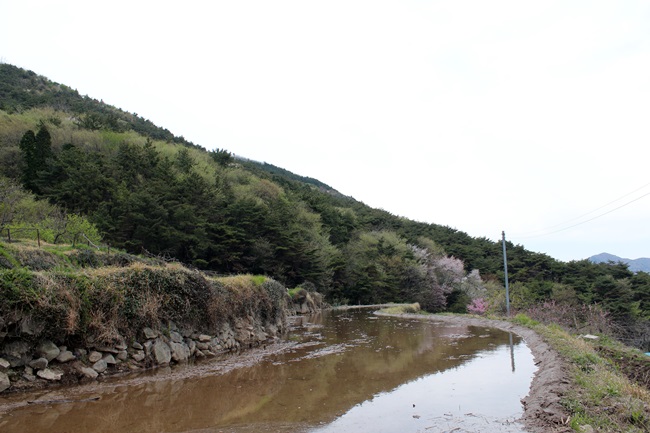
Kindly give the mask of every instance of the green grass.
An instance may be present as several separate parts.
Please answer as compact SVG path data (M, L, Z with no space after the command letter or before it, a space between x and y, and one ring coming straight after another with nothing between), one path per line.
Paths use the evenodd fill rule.
M412 304L402 304L384 308L380 310L382 313L391 314L411 314L422 313L419 303L414 303Z
M525 314L521 313L519 313L513 318L512 319L513 322L523 326L530 327L534 326L539 324L540 323L532 319Z
M259 275L255 275L257 276L252 276L251 279L254 285L257 286L262 286L267 279L265 276Z
M600 340L593 342L571 335L556 325L544 326L521 315L517 315L512 321L528 326L543 336L546 340L567 362L569 369L570 391L561 402L570 414L570 425L575 431L580 431L581 426L589 425L599 432L648 432L650 428L650 390L629 380L619 367L619 363L624 363L626 356L636 356L636 351L630 348L625 352L630 355L622 355L615 360L611 360L599 355L597 350ZM605 338L604 345L622 347L620 343Z
M296 288L288 289L288 293L291 298L294 299L302 289L301 287L294 287Z
M5 267L19 267L20 265L19 261L13 256L6 246L5 242L0 242L0 268Z

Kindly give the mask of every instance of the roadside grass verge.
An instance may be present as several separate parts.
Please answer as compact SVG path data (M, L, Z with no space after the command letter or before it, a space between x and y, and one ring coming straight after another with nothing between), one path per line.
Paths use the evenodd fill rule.
M572 429L583 432L583 426L590 425L596 432L650 432L650 391L642 385L628 378L624 371L624 366L628 364L631 358L637 359L639 355L635 349L627 348L607 338L590 341L570 334L557 325L543 325L521 314L514 317L513 322L529 327L542 336L567 362L570 384L569 391L561 403L571 415L569 422ZM602 345L601 340L607 345L618 347L618 357L601 356L599 349ZM650 361L641 358L647 369Z

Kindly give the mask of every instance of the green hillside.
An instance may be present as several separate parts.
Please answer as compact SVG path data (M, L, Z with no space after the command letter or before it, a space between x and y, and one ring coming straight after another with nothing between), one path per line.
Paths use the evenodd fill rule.
M367 206L321 182L268 164L239 159L223 148L209 151L140 117L79 94L71 88L8 64L0 64L0 195L0 227L3 241L7 241L7 229L40 227L47 242L70 242L83 233L102 243L135 254L175 259L191 267L220 274L264 274L288 287L305 287L318 290L332 303L418 302L429 311L464 311L471 302L483 299L490 311L500 312L504 304L501 244L445 226L412 221ZM614 333L636 345L649 348L648 325L650 298L650 276L644 273L632 274L624 265L583 261L565 263L508 243L512 306L517 311L532 311L545 303L556 308L541 308L537 311L558 313L546 319L587 326L591 319L587 313L577 316L583 305L603 310ZM22 232L22 236L35 237L35 230Z

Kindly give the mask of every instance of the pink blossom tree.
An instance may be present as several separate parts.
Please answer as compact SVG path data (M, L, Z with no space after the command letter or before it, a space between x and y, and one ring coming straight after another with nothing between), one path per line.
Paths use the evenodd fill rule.
M472 300L472 301L467 307L468 312L472 314L484 315L488 307L488 303L482 298L476 298Z

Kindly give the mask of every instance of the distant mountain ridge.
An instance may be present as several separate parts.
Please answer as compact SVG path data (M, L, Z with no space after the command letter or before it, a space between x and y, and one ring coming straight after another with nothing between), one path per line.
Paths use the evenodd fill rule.
M606 253L600 253L602 254L595 255L588 258L588 260L594 263L620 262L627 264L629 266L629 270L633 272L643 272L650 273L650 258L644 258L632 259L622 258L612 254Z

